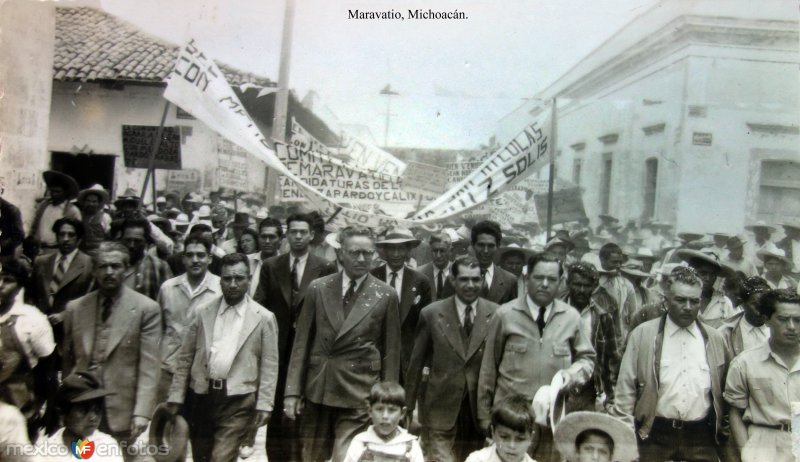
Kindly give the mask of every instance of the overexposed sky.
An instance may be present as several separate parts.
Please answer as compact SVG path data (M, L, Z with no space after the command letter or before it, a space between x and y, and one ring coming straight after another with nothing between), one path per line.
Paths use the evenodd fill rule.
M392 98L389 146L440 148L476 148L494 133L498 120L556 79L624 25L649 8L656 0L296 0L290 79L290 86L301 98L310 90L314 90L342 123L368 125L378 143L383 145L386 99L378 94L387 83L401 95ZM284 5L284 0L101 0L102 8L133 23L145 31L180 45L190 35L195 36L215 59L277 80ZM348 20L348 10L406 12L416 8L450 11L457 9L468 15L467 20Z

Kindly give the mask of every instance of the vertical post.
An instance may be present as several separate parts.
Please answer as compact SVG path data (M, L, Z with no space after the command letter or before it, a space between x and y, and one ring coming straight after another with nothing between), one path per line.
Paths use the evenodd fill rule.
M155 214L156 212L157 214L157 206L156 202L157 198L156 183L156 172L155 167L152 172L152 185L151 183L152 191L152 202Z
M550 160L549 171L548 194L547 227L547 241L551 240L552 234L553 197L554 190L555 164L557 148L557 98L554 97L552 102L551 115L551 130L549 144L550 142Z
M294 0L285 0L285 6L278 84L278 90L276 94L272 132L273 139L279 142L286 143L286 134L289 94L289 90L288 86L291 52L292 33L294 12ZM268 169L267 176L267 189L266 193L268 205L275 200L278 184L277 174L274 169Z
M390 119L391 109L391 93L387 93L387 108L385 125L384 142L384 148L388 147L388 138Z
M160 123L149 159L148 164L148 168L142 187L140 195L140 199L143 204L145 195L145 194L151 174L154 175L155 156L159 149L162 137L166 118L170 107L170 102L165 100L165 105ZM154 194L154 207L155 205L155 186L153 186Z

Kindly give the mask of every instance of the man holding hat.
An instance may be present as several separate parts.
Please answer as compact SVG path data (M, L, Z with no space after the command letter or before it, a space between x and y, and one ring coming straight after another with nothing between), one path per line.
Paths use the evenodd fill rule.
M682 249L677 251L677 256L695 270L702 281L702 289L698 319L714 328L718 328L725 320L737 313L728 297L714 287L718 277L728 277L733 275L731 269L721 264L719 258L715 254L705 251L699 251L688 249Z
M113 393L104 389L93 371L79 371L66 376L57 392L56 405L65 425L53 434L37 443L38 454L43 454L42 460L64 462L69 462L78 459L88 459L106 462L123 462L123 451L112 436L97 430L104 415L105 403L104 398Z
M75 206L69 202L78 195L79 189L78 184L71 176L55 171L45 171L43 175L47 188L48 197L41 202L35 211L29 234L38 242L43 253L49 253L55 251L57 247L56 237L52 230L53 225L58 218L69 217L81 221L81 211Z
M85 232L81 247L83 251L93 250L107 237L111 229L111 217L103 210L109 199L108 193L100 184L96 184L91 187L83 190L79 193L77 201L82 211L83 221Z
M401 378L407 368L414 342L414 334L421 309L428 305L432 299L430 282L425 275L405 265L412 249L418 246L420 241L414 237L410 230L400 227L387 230L383 239L377 241L376 245L386 264L375 268L371 271L372 275L394 288L399 298L399 308L401 328Z

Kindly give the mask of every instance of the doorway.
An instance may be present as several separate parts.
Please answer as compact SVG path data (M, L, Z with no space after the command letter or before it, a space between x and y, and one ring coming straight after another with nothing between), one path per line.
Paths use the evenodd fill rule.
M105 188L113 198L114 173L116 156L112 155L92 154L74 154L67 152L52 152L51 159L51 169L71 176L75 179L81 189L85 189L90 187L95 184L99 184Z

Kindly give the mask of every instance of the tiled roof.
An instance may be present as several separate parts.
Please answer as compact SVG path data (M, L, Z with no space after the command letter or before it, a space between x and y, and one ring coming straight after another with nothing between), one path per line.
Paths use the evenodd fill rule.
M146 82L162 82L171 70L177 58L179 47L143 32L131 24L99 10L86 7L57 7L56 12L56 29L54 53L54 79L64 81L120 80ZM275 86L268 78L246 72L218 63L230 83L236 85L250 83L262 86Z

